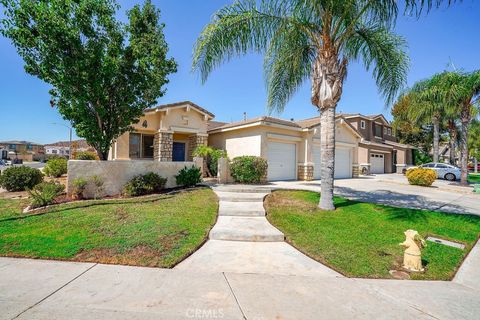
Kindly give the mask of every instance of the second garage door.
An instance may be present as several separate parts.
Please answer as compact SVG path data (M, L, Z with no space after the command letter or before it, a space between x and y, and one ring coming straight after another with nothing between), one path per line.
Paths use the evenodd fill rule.
M268 161L268 180L272 181L279 180L292 180L296 179L296 145L289 143L269 142L268 145L267 157Z
M372 153L370 157L370 161L371 167L370 172L373 174L381 174L385 173L385 166L384 155L382 154L378 154Z
M351 148L341 148L337 147L335 150L335 173L334 177L337 179L348 178L352 178L352 163ZM321 164L320 151L321 151L319 146L313 146L314 171L314 179L321 179Z

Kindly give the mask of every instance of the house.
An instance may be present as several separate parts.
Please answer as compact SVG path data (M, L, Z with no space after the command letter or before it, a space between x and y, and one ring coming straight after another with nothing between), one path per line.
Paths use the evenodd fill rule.
M42 160L45 156L45 151L43 145L36 143L28 141L19 141L15 140L13 141L0 141L0 149L5 149L8 153L7 157L12 160L15 159L19 159L25 161Z
M229 158L245 155L261 156L268 161L268 180L311 180L320 178L320 118L316 117L297 121L280 119L271 117L261 117L230 123L213 121L214 115L203 108L189 101L157 106L147 110L137 123L133 125L133 131L125 133L114 142L110 151L109 160L125 160L148 159L160 161L189 161L193 159L192 152L198 145L207 145L227 151ZM335 179L357 177L360 172L385 173L399 171L412 163L412 147L397 142L389 122L381 115L369 116L346 114L337 114L336 119Z
M245 155L253 155L265 158L268 164L267 180L271 181L278 180L311 180L320 178L320 125L318 117L299 121L285 120L269 117L260 117L252 119L231 123L212 122L209 127L208 134L208 144L214 147L225 150L230 158ZM358 144L361 138L359 134L340 114L336 119L335 171L335 179L357 177L359 173L357 160Z
M208 140L207 126L209 121L213 119L214 115L208 111L190 101L185 101L163 105L146 110L144 114L137 123L133 125L134 131L125 133L114 142L109 153L109 159L115 160L128 159L149 159L161 161L191 161L193 157L192 153L195 148L200 145L206 145Z
M408 166L413 164L413 146L404 144L398 142L393 131L390 123L382 114L374 115L350 114L341 114L346 120L361 136L361 141L359 142L358 159L359 166L362 173L371 173L375 174L386 173L402 173Z
M78 152L89 151L94 151L95 149L91 147L87 144L86 140L82 139L83 140L64 141L60 141L52 143L45 145L45 151L46 155L50 155L69 156L70 154L70 145L72 145L73 149Z

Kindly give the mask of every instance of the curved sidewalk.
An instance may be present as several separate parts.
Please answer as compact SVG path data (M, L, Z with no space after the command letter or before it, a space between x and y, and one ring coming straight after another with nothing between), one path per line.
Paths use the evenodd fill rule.
M265 211L263 205L263 199L272 190L262 187L233 185L213 186L212 188L219 198L219 210L217 222L210 232L208 241L198 251L175 267L174 269L197 272L222 272L291 275L336 277L343 277L342 275L312 259L295 249L284 241L284 234L270 224L265 217Z

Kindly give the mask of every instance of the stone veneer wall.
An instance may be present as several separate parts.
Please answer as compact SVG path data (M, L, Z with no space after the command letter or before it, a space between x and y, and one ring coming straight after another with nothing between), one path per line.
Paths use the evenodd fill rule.
M154 137L154 159L158 161L172 161L173 143L173 132L157 132Z
M355 165L355 163L352 167L352 178L358 178L360 173L360 170L359 165Z
M88 180L95 175L99 177L104 183L104 191L103 195L114 196L122 193L123 186L134 177L141 174L145 174L149 172L154 172L167 179L166 188L172 188L177 186L175 176L182 169L186 166L190 167L193 165L201 166L201 163L189 162L166 162L147 160L124 160L102 161L78 160L68 160L67 194L71 194L73 188L72 183L76 178L83 178ZM87 197L92 196L94 191L89 183L85 192ZM200 157L198 161L203 161Z
M188 146L187 157L187 161L192 161L193 157L193 152L198 146L203 145L207 145L208 141L208 135L195 135L197 134L189 136ZM207 176L207 159L205 158L203 159L202 174L204 177Z
M298 180L306 181L310 181L313 180L313 176L314 166L312 165L298 164L297 169L297 173Z

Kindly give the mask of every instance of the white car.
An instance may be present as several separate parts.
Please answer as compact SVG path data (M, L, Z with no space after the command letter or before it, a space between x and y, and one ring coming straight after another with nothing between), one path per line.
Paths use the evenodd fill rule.
M460 179L461 174L461 170L457 167L449 164L443 163L429 163L421 165L418 167L432 169L436 171L437 173L437 177L443 179L449 180L450 181L454 181L458 179Z

